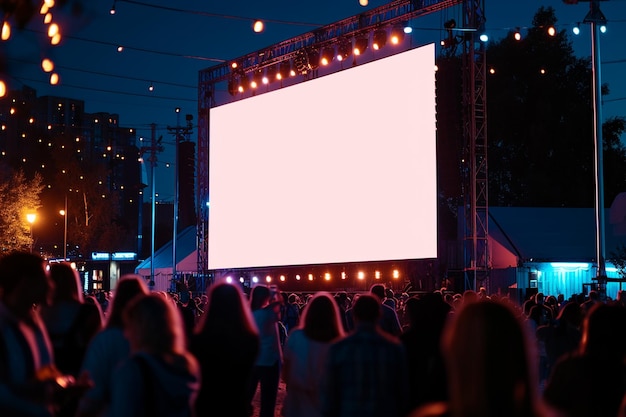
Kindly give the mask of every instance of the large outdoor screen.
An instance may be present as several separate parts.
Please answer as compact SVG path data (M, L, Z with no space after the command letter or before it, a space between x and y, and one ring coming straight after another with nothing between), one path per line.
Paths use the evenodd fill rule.
M225 269L433 258L437 258L436 149L435 81L434 46L431 44L288 87L213 108L210 112L209 210L208 265L211 270Z

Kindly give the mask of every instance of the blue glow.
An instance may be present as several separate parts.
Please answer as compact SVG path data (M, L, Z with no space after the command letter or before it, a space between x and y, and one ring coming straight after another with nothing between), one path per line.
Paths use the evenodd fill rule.
M479 38L482 42L487 42L489 39L488 35L485 33L484 33L480 35Z
M583 269L587 269L590 267L590 263L562 262L553 262L549 265L554 268L567 268L571 269L576 268Z

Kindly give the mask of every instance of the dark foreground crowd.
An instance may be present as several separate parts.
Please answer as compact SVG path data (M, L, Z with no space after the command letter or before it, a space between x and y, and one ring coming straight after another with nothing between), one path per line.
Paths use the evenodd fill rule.
M281 293L265 285L256 285L247 296L239 286L221 282L211 285L206 295L194 301L186 291L178 295L149 291L142 276L123 275L107 303L82 293L77 272L67 263L48 264L34 254L16 252L0 257L0 417L166 416L171 417L213 416L246 417L253 415L253 398L260 386L260 416L424 417L429 416L476 417L626 417L626 312L621 295L617 301L600 300L597 293L565 300L538 294L520 306L506 297L490 296L483 290L452 294L441 291L426 294L397 297L382 285L375 283L367 293L356 294L319 292L309 295ZM276 405L278 386L282 378L288 391L280 410Z

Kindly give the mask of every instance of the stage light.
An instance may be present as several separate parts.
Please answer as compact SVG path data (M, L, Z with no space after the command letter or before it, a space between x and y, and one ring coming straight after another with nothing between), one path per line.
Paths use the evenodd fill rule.
M263 77L262 80L263 84L268 84L272 81L276 79L277 75L277 65L275 64L270 66L266 69L266 73Z
M291 63L288 61L284 61L279 64L278 71L276 74L276 79L279 80L286 79L289 75L290 77L291 67Z
M352 52L352 46L350 41L346 39L343 39L339 41L339 42L337 50L337 60L339 61L343 61L349 58Z
M110 9L109 13L112 15L116 14L116 1L114 1L112 7Z
M580 34L580 30L579 23L577 23L573 28L572 30L575 35L579 35Z
M390 36L390 40L391 44L396 45L400 44L404 39L405 34L404 29L402 26L394 26L391 31Z
M333 47L325 47L324 49L323 47L320 57L320 64L324 66L328 65L332 62L334 58L335 52Z
M245 81L247 81L247 77L244 77L246 76L242 74L242 75L238 77L237 82L237 91L240 93L242 93L246 91L246 86L247 88Z
M368 38L363 36L355 39L353 51L354 55L358 56L363 54L367 49L368 45Z
M383 29L378 29L374 32L373 36L373 40L372 47L375 50L379 50L383 48L386 44L387 40L387 32Z
M553 37L554 36L556 35L556 29L552 26L550 26L547 31L548 35Z
M250 84L249 84L252 89L256 89L258 87L262 84L262 79L263 73L262 75L262 70L256 70L250 77Z
M519 28L518 27L514 33L514 39L518 41L520 41L522 38L522 36Z
M310 70L315 70L319 68L320 62L320 52L318 48L311 48L307 51L308 55L308 65Z
M602 33L606 33L607 29L607 26L605 25L601 25L600 28L600 32Z

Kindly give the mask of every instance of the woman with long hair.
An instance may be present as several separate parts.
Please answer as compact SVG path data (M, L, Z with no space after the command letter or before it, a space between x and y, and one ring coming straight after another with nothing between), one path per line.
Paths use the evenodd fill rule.
M102 328L102 317L99 309L91 303L85 303L78 273L74 267L67 262L49 264L49 275L54 285L50 302L41 306L40 312L49 334L53 349L57 368L63 373L78 376L87 347L92 338Z
M227 403L228 415L234 417L249 417L249 404L246 403L248 386L254 364L259 351L259 334L248 303L242 290L238 286L221 282L213 285L207 291L207 302L190 342L190 350L199 362L201 373L201 385L196 402L195 408L197 417L219 414Z
M343 324L337 302L329 292L317 292L305 307L299 324L290 334L287 340L284 352L284 365L282 373L287 389L282 412L285 417L318 417L322 416L319 404L319 390L323 375L328 350L331 344L344 336Z
M444 332L442 344L448 377L449 400L445 403L432 403L420 408L410 416L414 417L438 416L461 417L538 417L537 389L538 385L533 348L527 328L510 305L502 302L487 299L466 303L453 315Z
M109 415L107 410L110 403L112 384L112 373L116 366L131 353L129 342L124 333L123 313L130 301L137 297L146 296L149 292L143 277L133 274L122 275L114 292L113 298L109 306L104 327L100 332L96 334L89 345L82 365L81 372L88 375L93 382L93 387L87 391L80 401L78 408L77 417L100 416L105 416Z
M112 380L111 415L118 417L152 416L185 417L193 416L193 404L199 388L199 369L196 359L186 350L186 340L181 316L176 307L159 295L152 294L132 300L124 313L125 333L130 342L131 356L124 360L114 372Z

